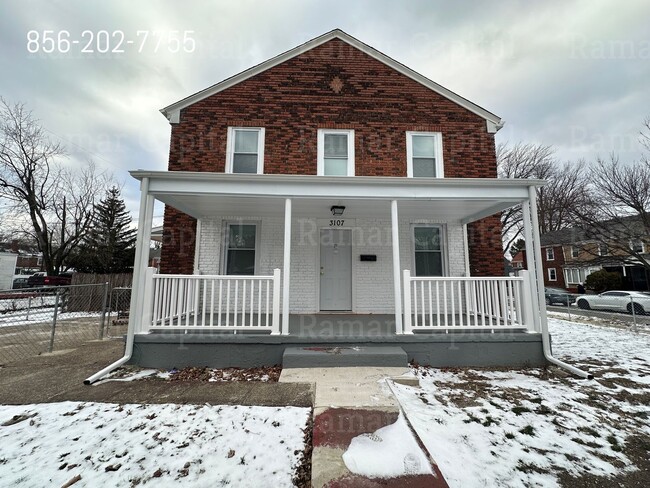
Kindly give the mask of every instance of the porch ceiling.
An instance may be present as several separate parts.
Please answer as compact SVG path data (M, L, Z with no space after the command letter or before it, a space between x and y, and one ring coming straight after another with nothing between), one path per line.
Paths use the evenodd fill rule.
M294 199L293 217L331 218L330 208L333 204L346 206L343 218L351 219L358 217L390 219L390 200L398 200L399 215L410 218L437 218L470 222L503 210L528 199L528 187L544 185L541 180L474 179L464 178L422 179L383 177L333 177L286 175L238 175L217 173L132 171L130 175L139 180L149 177L149 193L159 200L196 218L205 218L215 214L237 216L282 216L284 211L284 198Z

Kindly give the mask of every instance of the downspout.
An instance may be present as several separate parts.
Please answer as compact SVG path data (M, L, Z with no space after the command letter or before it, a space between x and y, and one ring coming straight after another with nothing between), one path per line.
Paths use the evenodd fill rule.
M548 330L548 322L545 301L543 273L540 236L539 235L539 223L537 211L536 194L536 190L534 186L529 186L530 217L532 225L532 230L535 258L535 272L537 284L538 310L539 310L541 327L543 350L544 355L547 361L568 371L580 377L588 379L593 379L593 375L587 372L566 363L552 356L550 345L550 338Z
M125 364L131 359L133 351L136 320L141 320L142 315L138 306L142 292L142 280L144 268L143 261L148 264L148 259L149 243L151 232L151 221L153 214L153 203L149 197L149 178L144 177L141 183L141 197L139 215L136 252L134 263L134 272L126 343L124 356L108 366L84 380L84 384L89 385L95 382L119 367ZM149 240L144 241L148 234ZM148 232L145 227L149 226Z

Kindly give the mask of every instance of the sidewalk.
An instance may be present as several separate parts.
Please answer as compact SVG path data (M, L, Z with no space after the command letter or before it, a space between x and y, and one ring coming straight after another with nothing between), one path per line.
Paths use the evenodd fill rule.
M337 367L333 368L293 368L283 369L279 383L290 384L312 383L315 387L312 468L312 488L408 488L444 488L448 486L436 465L430 461L430 455L411 440L411 446L404 446L383 437L376 432L382 429L382 435L387 436L386 427L401 425L408 433L408 428L398 421L400 414L399 404L385 383L386 378L400 377L408 372L408 368L392 367ZM343 458L344 453L352 451L351 444L360 441L364 446L360 469L372 469L372 465L381 464L381 457L387 454L396 461L401 474L390 477L377 478L352 473ZM430 465L432 474L422 474L422 463Z

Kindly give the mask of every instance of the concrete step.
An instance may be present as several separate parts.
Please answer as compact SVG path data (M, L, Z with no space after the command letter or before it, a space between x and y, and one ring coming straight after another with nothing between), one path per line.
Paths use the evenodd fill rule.
M336 367L359 367L368 366L391 367L407 367L407 353L401 347L389 346L358 346L318 347L290 347L285 349L283 356L283 368L313 368Z

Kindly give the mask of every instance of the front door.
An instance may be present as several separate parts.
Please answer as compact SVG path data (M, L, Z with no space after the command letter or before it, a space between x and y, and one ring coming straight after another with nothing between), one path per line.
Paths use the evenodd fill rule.
M350 311L352 307L352 295L351 270L352 260L351 229L322 229L320 235L320 311Z

